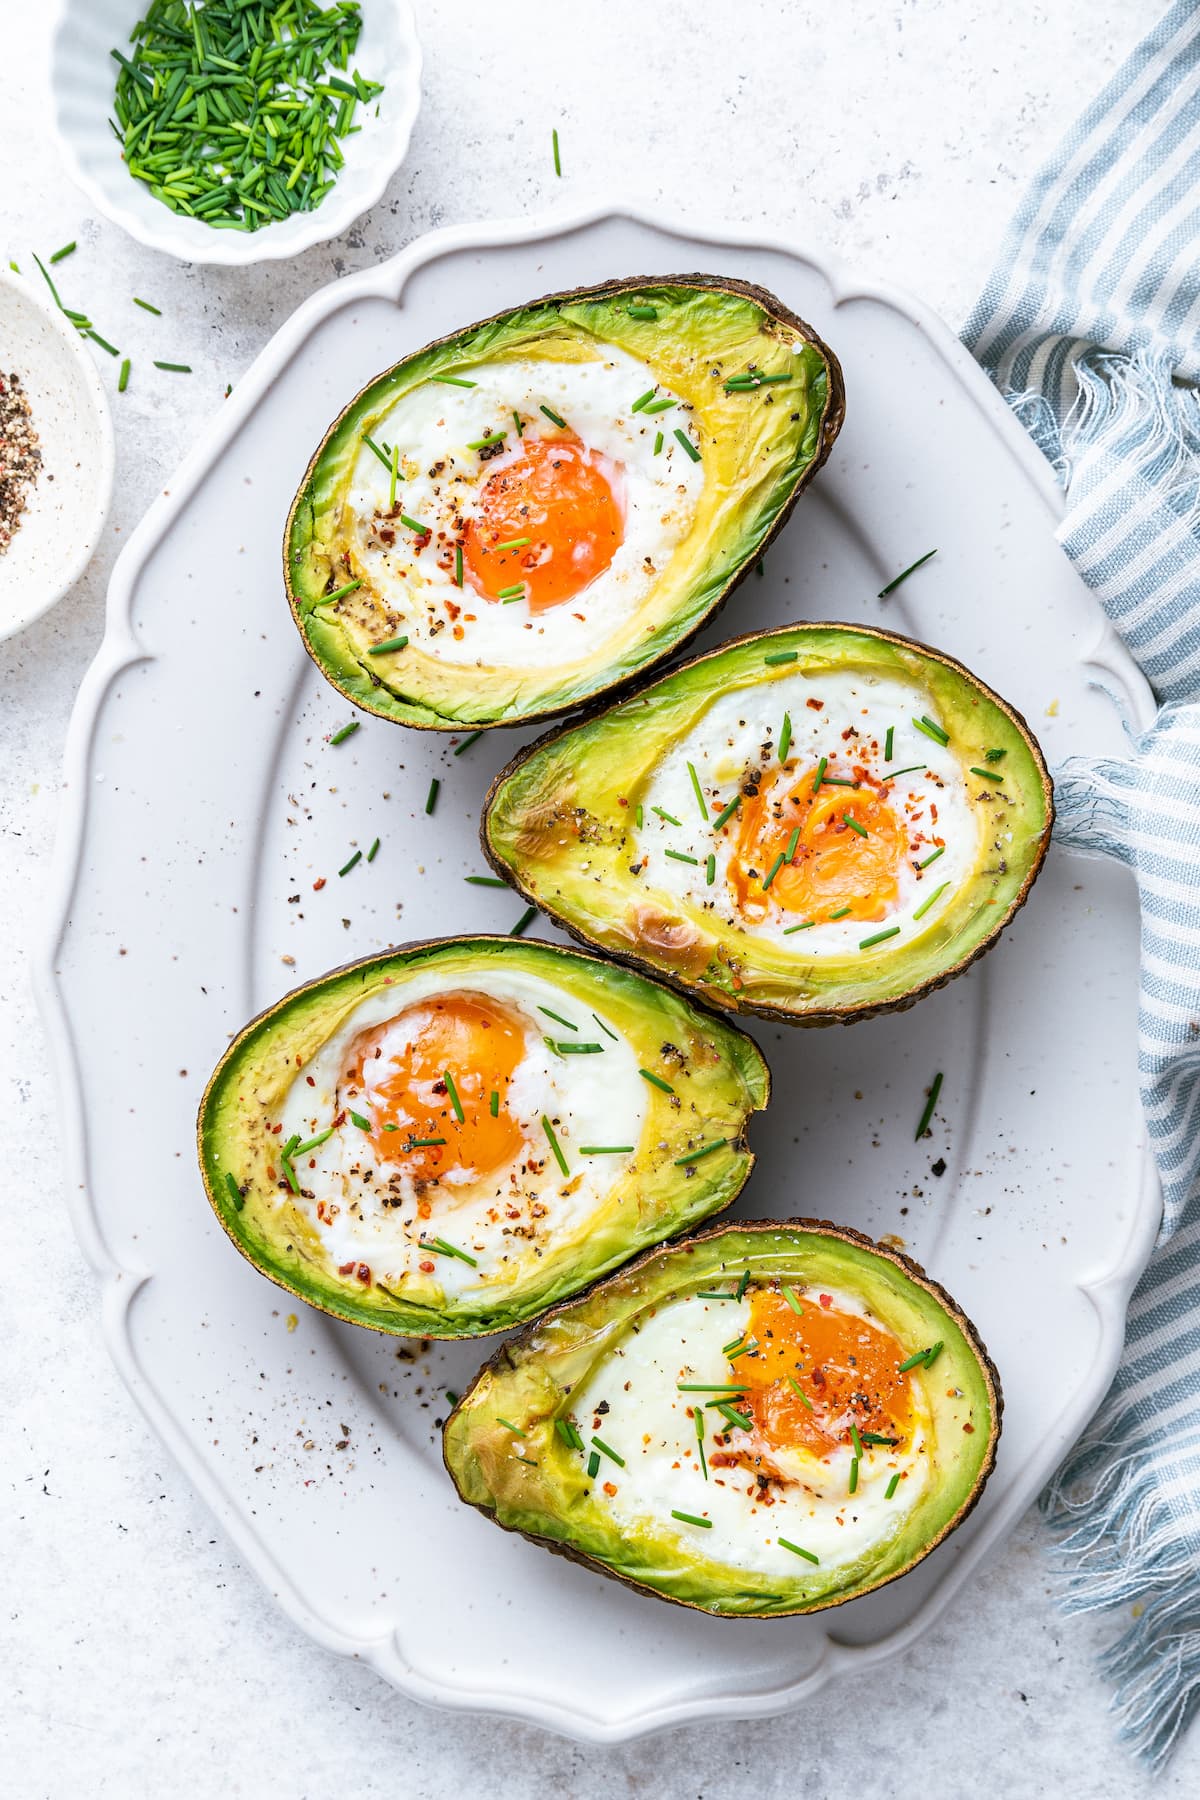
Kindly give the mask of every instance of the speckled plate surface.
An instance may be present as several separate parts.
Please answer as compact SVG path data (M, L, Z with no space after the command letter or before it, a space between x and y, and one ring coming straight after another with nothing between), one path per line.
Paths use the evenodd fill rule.
M193 1160L194 1109L208 1071L243 1020L300 980L398 939L511 926L521 902L462 880L480 869L476 819L489 778L523 734L491 733L456 758L452 741L370 720L339 747L325 741L350 712L306 660L279 585L279 531L312 446L348 396L389 363L451 328L538 294L623 273L710 270L765 283L828 338L846 367L847 423L830 462L753 580L701 640L803 617L879 622L947 649L1027 713L1050 758L1121 750L1120 711L1142 723L1150 696L1054 541L1055 493L1049 470L953 337L916 303L729 228L704 235L627 211L447 231L313 297L274 338L123 552L110 585L107 637L79 699L68 746L66 815L37 987L57 1058L74 1223L103 1284L106 1339L130 1388L247 1559L301 1627L422 1700L511 1714L601 1742L692 1719L772 1713L913 1642L1029 1502L1101 1397L1119 1354L1125 1303L1158 1224L1159 1194L1144 1141L1135 1085L1137 902L1126 870L1053 853L1024 914L985 963L911 1012L825 1032L756 1027L775 1074L774 1101L752 1132L760 1161L737 1209L747 1216L813 1214L900 1239L977 1322L1005 1382L1005 1425L996 1472L969 1522L918 1569L880 1593L818 1618L722 1622L667 1608L505 1535L459 1505L439 1463L443 1388L461 1389L487 1346L402 1346L296 1307L239 1259L211 1217ZM925 1087L936 1069L947 1073L932 1140L912 1141ZM887 602L874 598L882 583L935 544L940 554ZM339 880L337 869L378 834L379 855ZM423 812L433 774L443 782L435 816Z

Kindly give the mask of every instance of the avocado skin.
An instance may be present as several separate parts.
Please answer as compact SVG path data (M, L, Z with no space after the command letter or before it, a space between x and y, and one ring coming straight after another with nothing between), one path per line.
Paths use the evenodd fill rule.
M840 362L813 328L764 287L734 278L695 273L621 278L555 293L503 312L435 340L368 382L333 421L311 458L288 515L282 546L284 591L306 651L327 680L350 702L376 716L414 728L439 731L511 727L554 716L596 696L617 694L683 649L719 612L786 523L801 494L828 457L845 417L845 391ZM386 688L379 673L347 652L344 669L313 640L311 613L320 599L304 593L297 571L316 530L317 496L327 456L337 457L344 437L357 431L376 391L387 387L401 370L419 362L436 362L440 351L471 353L471 344L494 345L501 327L531 318L544 309L615 300L632 292L647 297L672 288L732 296L759 308L770 322L781 324L807 342L823 363L824 397L814 423L812 451L768 525L755 536L703 608L673 629L660 628L656 650L601 680L492 717L472 709L468 697L452 716L440 716L416 698L396 695Z
M852 1228L816 1218L724 1221L655 1248L580 1295L556 1306L500 1346L456 1404L443 1426L443 1459L460 1498L501 1527L640 1593L717 1618L780 1618L825 1611L884 1587L909 1572L964 1522L977 1505L995 1465L1004 1405L1000 1376L974 1325L948 1292L911 1257ZM963 1496L885 1572L840 1591L795 1598L777 1592L788 1584L775 1577L737 1574L738 1588L694 1593L668 1591L668 1559L658 1550L640 1575L619 1566L629 1547L615 1533L612 1560L586 1552L564 1536L551 1536L504 1516L496 1495L481 1492L472 1450L470 1413L481 1392L535 1360L537 1338L586 1308L633 1287L670 1260L696 1256L687 1287L719 1279L730 1265L736 1274L752 1251L738 1248L739 1240L762 1241L770 1235L833 1242L891 1265L908 1285L922 1292L960 1342L947 1338L939 1364L939 1385L953 1369L956 1380L969 1379L986 1420L986 1435L974 1424L970 1435L976 1463ZM566 1395L549 1376L538 1385L538 1399L546 1411L567 1412ZM757 1597L745 1590L751 1580L777 1591ZM507 1419L520 1412L512 1395L503 1403ZM549 1439L557 1457L563 1448L551 1429ZM673 1291L668 1283L659 1299Z
M197 1118L197 1153L205 1191L218 1221L237 1249L261 1274L318 1310L387 1335L449 1339L491 1335L517 1326L642 1250L733 1204L757 1160L744 1139L750 1115L766 1106L770 1091L770 1070L757 1044L735 1025L650 978L617 968L596 954L527 938L475 934L413 942L339 967L287 993L250 1021L232 1040L205 1087ZM625 1236L597 1227L573 1266L544 1264L545 1283L473 1308L422 1304L339 1276L313 1255L312 1231L271 1234L272 1213L253 1184L235 1210L224 1176L227 1169L238 1179L246 1170L246 1146L229 1147L239 1117L237 1087L255 1078L255 1053L283 1055L290 1083L295 1065L284 1033L272 1042L277 1027L327 999L338 1014L334 1024L308 1032L306 1060L357 1001L384 981L385 972L465 957L531 970L570 989L572 981L594 995L596 1004L638 1013L645 1026L648 1062L665 1035L712 1050L712 1066L694 1073L717 1113L724 1112L732 1161L709 1157L690 1170L676 1169L672 1159L693 1146L691 1116L651 1088L643 1142L655 1122L661 1142L653 1168L629 1179L636 1202L634 1226ZM448 987L469 980L468 970L448 972ZM273 1196L283 1193L264 1177L258 1187Z
M1048 852L1054 819L1054 786L1038 743L1024 716L954 658L922 642L870 626L818 620L739 635L617 698L602 698L553 727L516 754L495 776L485 798L480 827L480 847L491 866L576 942L601 950L608 958L653 972L709 1006L744 1016L758 1016L807 1027L842 1024L908 1009L964 972L994 946L1025 903ZM1026 762L1024 774L1039 819L1020 883L981 939L941 966L879 999L825 994L820 1003L789 995L785 1001L757 998L750 986L718 985L706 972L697 974L673 965L665 949L656 954L629 947L629 939L586 928L555 891L549 894L529 874L531 858L499 844L496 819L507 799L506 789L541 757L599 720L605 720L611 729L619 709L650 704L656 692L749 647L766 653L781 646L799 649L803 658L805 640L833 634L890 647L956 679L997 712ZM520 832L520 822L508 821L509 832Z

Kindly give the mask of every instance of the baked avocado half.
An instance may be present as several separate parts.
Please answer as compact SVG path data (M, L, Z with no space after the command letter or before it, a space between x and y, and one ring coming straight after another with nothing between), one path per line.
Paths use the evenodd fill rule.
M846 1228L804 1220L737 1222L658 1248L585 1294L552 1310L502 1347L449 1416L444 1429L445 1462L462 1498L498 1522L644 1592L719 1616L768 1617L821 1610L867 1593L912 1569L970 1512L993 1468L1002 1407L998 1377L973 1327L949 1296L910 1260Z
M649 966L714 1004L811 1025L843 1021L906 1005L961 972L996 939L1026 898L1048 848L1053 814L1051 781L1037 743L1021 716L951 657L881 630L835 624L802 624L737 638L622 700L548 734L510 762L493 783L484 814L483 847L495 867L573 935L613 955Z
M412 945L351 964L291 992L244 1028L221 1059L202 1100L198 1132L200 1163L209 1199L233 1243L264 1274L326 1313L386 1332L452 1338L495 1332L520 1323L661 1239L709 1216L734 1200L754 1163L744 1137L749 1115L766 1104L770 1079L759 1049L740 1031L655 982L582 953L528 940L473 936Z
M462 329L406 357L371 383L342 412L314 453L289 515L283 552L287 596L306 647L326 677L352 702L387 719L430 730L511 725L566 710L664 661L709 619L779 527L836 438L845 407L839 364L815 333L770 293L734 279L696 275L619 280L546 298Z

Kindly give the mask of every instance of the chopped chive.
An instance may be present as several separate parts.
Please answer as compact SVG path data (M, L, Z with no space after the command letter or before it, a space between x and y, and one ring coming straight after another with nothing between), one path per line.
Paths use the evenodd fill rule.
M673 826L678 827L681 825L681 821L660 807L654 805L651 809L657 816L665 822Z
M885 1490L885 1499L891 1499L894 1495L900 1480L900 1472L896 1472L891 1477Z
M653 387L639 396L632 404L630 408L631 413L635 414L642 411L655 397L657 389Z
M856 1423L852 1421L850 1427L850 1434L856 1460L861 1458L863 1453L862 1440Z
M172 362L155 360L153 366L161 370L168 372L193 373L192 366Z
M784 851L780 852L763 884L764 891L770 887L780 868L785 864L790 864L795 855L799 840L800 832L799 827L795 827L790 834L787 845Z
M739 1302L743 1298L750 1281L750 1272L748 1266L742 1272L736 1291L735 1297Z
M904 774L919 770L923 770L927 767L926 763L915 765L910 765L897 771L889 771L886 778L889 782L894 781Z
M464 753L482 736L482 730L476 730L461 741L454 751L456 758Z
M856 1456L852 1459L849 1473L848 1492L851 1496L855 1493L857 1489L860 1463L859 1458Z
M443 1071L443 1077L456 1119L460 1123L465 1123L465 1116L451 1070L447 1069Z
M785 712L779 740L778 756L781 765L786 764L789 749L791 744L792 734L792 724L789 713Z
M370 1121L361 1114L350 1108L348 1114L353 1124L359 1129L367 1133L371 1133L372 1127Z
M399 446L397 441L392 447L389 465L389 492L388 503L389 511L394 510L396 503L396 493L398 478L399 454Z
M769 665L775 665L793 662L798 660L798 651L784 651L769 654L764 657L764 664Z
M338 871L339 877L343 877L353 870L362 857L362 850L356 850L349 859Z
M541 1121L543 1129L563 1177L569 1176L569 1168L548 1115L543 1114Z
M75 251L77 246L75 240L73 240L51 255L49 260L52 266L59 262Z
M489 1108L491 1117L498 1117L499 1105L500 1096L498 1090L492 1090L490 1094Z
M655 320L659 317L657 307L644 303L631 303L627 309L629 316L636 319Z
M894 732L894 726L889 725L886 732L884 753L885 761L891 761L893 754Z
M391 457L364 431L360 437L363 443L390 472Z
M847 915L851 912L851 907L849 904L828 915L830 922L837 920Z
M562 1441L572 1450L582 1450L584 1446L582 1438L577 1428L570 1420L560 1418L555 1420L555 1431Z
M118 382L118 392L124 393L127 389L131 368L131 360L127 357L123 359L120 370Z
M735 1361L743 1355L751 1353L758 1348L757 1340L750 1338L737 1342L731 1347L727 1347L723 1353L729 1361Z
M152 304L137 296L133 296L133 302L134 304L156 316L162 317L161 310Z
M706 1403L706 1409L717 1410L726 1422L725 1431L737 1429L749 1432L753 1429L752 1423L730 1403L718 1400Z
M418 535L427 535L431 528L402 511L400 517L401 524ZM394 496L391 504L394 504Z
M938 887L921 905L912 915L914 921L921 919L934 906L941 896L952 883L946 882Z
M443 1146L448 1141L442 1137L433 1137L431 1138L411 1138L406 1141L404 1146L405 1152L421 1148Z
M516 431L519 437L523 436L524 426L519 414L514 410L512 414Z
M497 1422L503 1426L517 1437L525 1438L527 1434L525 1431L505 1418L497 1415Z
M488 433L484 438L468 442L466 447L470 450L476 451L491 448L501 443L505 438L507 434L504 430L493 432L489 429Z
M926 858L917 865L918 869L924 869L944 854L945 846L943 845L938 847Z
M807 920L785 929L782 935L791 935L806 929L810 929L816 924L816 920Z
M542 1011L544 1015L549 1017L566 1028L577 1031L579 1027L563 1016L546 1007L539 1005L538 1010Z
M949 736L944 729L926 716L919 719L914 719L910 721L914 727L930 738L944 747L949 744Z
M430 1239L420 1238L419 1243L420 1247L436 1254L460 1260L472 1267L477 1267L477 1259L472 1257L464 1251L440 1237Z
M114 357L118 357L121 351L101 336L93 329L89 329L84 333L108 353Z
M985 760L989 762L997 762L1003 759L1007 754L1006 748L990 748L985 751Z
M457 1407L460 1396L448 1389L443 1391L447 1402L452 1408Z
M524 581L499 589L497 597L503 602L509 602L524 598L526 590Z
M638 1072L649 1083L667 1094L674 1095L675 1090L665 1081L656 1074L641 1067Z
M813 795L817 794L824 781L828 763L828 757L822 757L819 762L816 774L810 790Z
M722 828L728 821L739 807L743 796L738 792L712 822L712 828L714 832Z
M656 456L660 454L664 443L664 433L660 430L656 432L653 453Z
M727 1140L722 1139L712 1141L698 1150L676 1160L673 1166L680 1167L689 1166L721 1148L726 1147Z
M928 1127L932 1118L943 1083L943 1072L936 1073L928 1093L928 1097L919 1122L914 1141L919 1141Z
M226 1171L225 1176L226 1187L235 1210L239 1212L244 1208L245 1198L232 1172Z
M673 434L690 459L696 463L701 462L701 453L682 428L675 428Z
M508 934L511 937L521 937L537 915L537 907L529 906Z
M292 1153L293 1158L307 1154L324 1143L333 1135L334 1127L331 1127L303 1143L296 1145Z
M926 1358L928 1354L928 1347L915 1353L898 1365L897 1373L907 1373L920 1364L924 1364Z
M463 559L463 551L461 543L455 545L455 570L454 579L455 585L461 589L464 584Z
M479 385L475 381L447 374L434 374L429 378L433 381L448 385L453 385L463 388L473 388Z
M589 1479L593 1480L597 1477L600 1467L600 1458L599 1453L593 1450L589 1456L587 1466L587 1472Z
M663 397L647 404L643 409L645 416L652 416L673 408L679 403L671 397Z
M699 1408L694 1408L694 1417L699 1461L704 1481L708 1481L708 1472L704 1446L704 1428L703 1411Z
M637 830L641 830L643 825L643 807L639 802L635 808L635 822Z
M861 1432L862 1443L872 1446L883 1446L894 1447L901 1441L896 1437L870 1432Z
M698 859L689 854L681 852L669 847L665 851L665 855L671 858L694 866L698 866Z
M794 1290L786 1284L781 1284L781 1290L791 1310L799 1316L803 1316L803 1309L800 1305Z
M361 721L356 719L351 721L330 736L328 741L331 746L335 746L346 740L360 727Z
M630 1154L634 1151L634 1145L608 1146L585 1145L579 1147L579 1153L585 1155Z
M856 781L851 779L830 777L826 775L823 781L823 785L839 787L843 787L851 789L856 789L861 785Z
M517 548L527 546L531 541L528 536L521 536L495 546L497 552L505 552Z
M676 1520L702 1528L712 1528L712 1521L689 1513L672 1509L671 1516Z
M381 841L378 835L373 841L371 846L367 853L366 859L369 863L373 862L379 850Z
M901 926L891 926L860 941L859 950L869 949L899 934L901 930Z
M938 1340L928 1351L925 1358L925 1368L930 1368L940 1355L944 1347L943 1341Z
M401 650L407 646L409 640L407 635L401 635L387 640L380 644L369 648L368 655L377 656L392 652Z
M566 429L566 421L560 415L544 404L538 408L551 422L560 428Z
M602 1031L614 1041L619 1041L618 1034L612 1030L593 1012L591 1015Z
M536 1468L540 1466L537 1460L527 1458L518 1454L515 1459L523 1465Z
M440 780L434 776L431 780L424 811L427 815L431 815L435 808L440 787Z
M819 1564L820 1560L818 1556L785 1538L779 1537L776 1541L782 1547L815 1565Z
M919 558L878 592L877 597L881 599L888 596L904 581L921 566L938 552L934 549Z
M710 853L707 859L706 866L706 885L713 885L715 881L716 869L716 854Z
M748 1391L747 1384L735 1383L706 1384L676 1383L677 1391L682 1392L720 1395L729 1394L741 1395ZM732 1298L732 1295L716 1295L707 1297Z
M593 1435L591 1442L595 1449L612 1460L620 1467L626 1467L625 1459L598 1436Z
M798 1382L795 1377L789 1374L787 1378L790 1385L795 1393L807 1410L812 1411L813 1406L811 1401Z
M1003 775L979 766L971 766L968 771L994 783L1001 783L1004 779Z
M851 815L843 812L842 819L843 823L862 837L866 838L870 835L867 829Z
M556 177L561 177L562 173L559 139L557 128L552 130L553 161Z
M595 1054L604 1052L604 1046L597 1042L581 1042L576 1040L555 1043L553 1047L558 1054Z
M780 850L762 883L764 891L769 889L776 875L786 860L784 852Z
M687 767L700 812L701 819L707 824L709 817L707 806L699 778L693 762L687 761Z

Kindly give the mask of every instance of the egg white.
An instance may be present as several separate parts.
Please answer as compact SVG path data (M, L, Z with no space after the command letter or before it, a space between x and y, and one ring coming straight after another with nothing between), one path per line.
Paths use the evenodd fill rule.
M903 929L874 953L889 954L935 923L976 866L982 835L962 766L952 746L942 746L914 727L913 719L934 711L928 695L899 681L849 670L817 675L787 674L718 696L657 765L640 796L643 823L635 836L639 851L648 858L644 881L754 937L762 938L803 959L856 953L863 937L896 924ZM778 770L778 746L785 712L792 722L788 761L799 773L828 756L830 773L845 776L854 761L878 775L919 766L895 780L892 809L910 821L909 853L900 865L897 900L880 922L819 919L811 928L787 934L804 916L773 904L762 921L747 920L738 910L726 877L736 825L717 835L702 821L688 765L693 765L710 808L727 803L738 792L748 769L763 769L768 782ZM944 852L923 872L913 865L933 853L935 837L944 841ZM943 883L942 896L919 921L912 916ZM893 754L889 765L883 755L888 728L893 728ZM705 880L708 854L716 855L715 882ZM667 854L669 849L696 858L694 865ZM678 828L661 817L661 812L681 821ZM843 738L851 727L858 737Z
M751 1471L710 1465L707 1482L701 1472L694 1419L688 1412L710 1396L678 1392L679 1381L717 1386L731 1379L723 1347L748 1331L750 1300L717 1302L692 1297L675 1300L640 1318L572 1399L572 1413L587 1444L594 1432L625 1461L623 1468L604 1457L592 1493L628 1534L670 1533L697 1554L744 1570L792 1577L819 1570L777 1543L781 1536L818 1556L820 1572L854 1560L892 1536L920 1498L928 1476L928 1422L915 1384L915 1430L907 1448L865 1446L854 1496L848 1492L852 1447L839 1445L822 1458L800 1448L773 1454L794 1483L770 1485L771 1505L764 1504ZM711 1460L723 1422L712 1409L705 1409L705 1452ZM854 1296L832 1290L833 1305L844 1312L869 1316ZM712 1520L711 1528L692 1526L671 1517L677 1510ZM902 1476L891 1501L884 1496L893 1474Z
M421 550L413 533L396 525L394 545L380 542L376 516L388 510L390 473L367 446L358 455L347 500L347 524L357 563L414 645L448 663L520 668L571 662L593 653L623 628L644 602L692 522L705 477L703 463L692 461L673 436L677 426L694 439L689 410L666 388L657 388L658 398L676 398L676 408L648 416L630 411L634 401L657 385L652 369L615 346L601 345L596 360L576 363L520 358L470 366L471 388L428 382L408 392L376 423L371 436L399 448L400 470L397 498L406 514L433 529L433 540ZM558 413L587 448L622 472L614 484L624 511L624 539L611 564L573 599L534 616L524 598L507 604L486 601L467 583L460 590L437 558L461 535L457 521L478 516L478 491L491 475L520 456L523 441L555 431L540 407ZM486 460L466 445L501 431L507 432L505 453ZM514 409L524 422L524 440L514 431ZM656 456L653 447L661 431L663 447Z
M596 1013L617 1041L602 1032L591 1011L556 985L524 970L490 970L449 982L444 971L429 967L359 1003L296 1076L283 1104L280 1144L296 1133L304 1142L328 1128L341 1104L336 1095L352 1044L362 1031L385 1022L416 1002L453 991L484 995L518 1012L527 1027L527 1055L514 1074L507 1101L543 1170L520 1172L515 1187L508 1170L467 1186L450 1172L429 1194L433 1215L424 1221L416 1213L417 1191L408 1176L399 1185L401 1204L382 1204L382 1185L397 1178L395 1166L376 1159L371 1138L347 1118L331 1137L296 1165L302 1195L287 1197L308 1216L334 1266L363 1261L386 1287L400 1289L429 1255L418 1239L440 1236L475 1258L477 1267L443 1255L435 1258L437 1283L450 1295L512 1283L551 1246L586 1234L588 1219L635 1161L648 1102L634 1049L601 1009ZM544 1035L575 1036L537 1010L544 1006L574 1021L581 1041L602 1041L604 1052L560 1058L544 1043ZM541 1126L543 1113L551 1119L571 1174L562 1177ZM633 1145L634 1155L581 1157L580 1145ZM520 1207L520 1219L508 1217L508 1204Z

